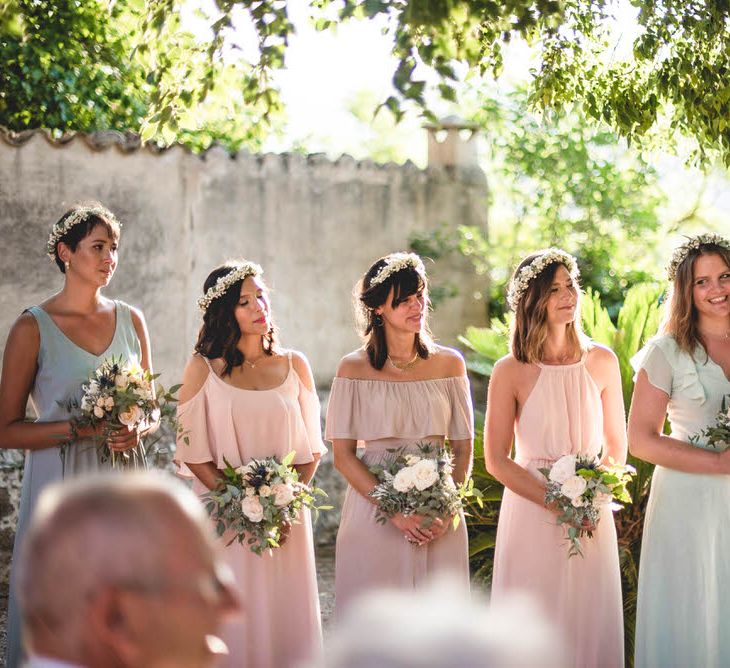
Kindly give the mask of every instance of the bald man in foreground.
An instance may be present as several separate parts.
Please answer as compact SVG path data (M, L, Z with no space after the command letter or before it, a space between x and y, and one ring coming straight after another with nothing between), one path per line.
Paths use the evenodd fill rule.
M50 487L42 496L25 539L20 567L19 584L26 646L31 655L25 668L201 668L210 664L219 640L214 636L224 615L239 608L228 577L216 558L206 514L195 495L178 482L156 473L92 476Z

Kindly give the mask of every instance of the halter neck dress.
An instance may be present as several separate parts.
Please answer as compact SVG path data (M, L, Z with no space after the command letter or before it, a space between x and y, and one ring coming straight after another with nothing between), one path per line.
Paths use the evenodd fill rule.
M555 625L565 646L572 654L575 668L606 668L623 666L624 645L623 632L623 611L616 531L611 510L604 505L594 536L581 538L584 556L569 557L564 526L556 525L556 516L545 508L505 488L498 521L491 595L494 602L515 591L526 592L537 601L543 612ZM601 454L603 413L599 389L585 366L585 352L580 361L569 365L540 365L540 374L517 419L515 429L515 462L541 479L539 468L547 468L565 454L581 454L593 457Z
M107 358L120 356L131 362L141 362L141 346L132 320L130 308L125 302L115 300L116 323L114 335L107 349L99 355L92 354L71 341L41 306L33 306L26 310L36 319L40 335L40 344L37 363L38 367L30 397L31 404L39 422L50 422L70 419L67 402L72 399L80 401L82 394L82 384L87 383L90 375ZM64 447L56 446L39 450L26 450L23 481L13 553L13 564L17 564L19 549L25 529L43 489L51 483L73 476L110 468L110 464L99 461L97 444L90 439L82 439ZM20 620L14 572L11 575L10 595L8 611L8 643L6 661L8 668L19 666L22 659Z
M221 470L228 461L235 469L253 459L275 456L281 460L291 451L295 452L294 464L307 464L326 452L321 436L320 409L317 395L304 385L292 364L290 352L288 373L281 385L268 390L246 390L230 385L218 376L204 357L209 370L205 383L196 395L177 407L181 429L175 457L181 477L193 478L193 489L200 495L209 490L193 476L187 464L212 462ZM312 659L320 652L322 638L310 509L302 509L300 524L294 524L286 542L280 547L257 556L244 544L234 543L224 548L225 558L234 573L244 612L241 616L225 623L221 635L231 653L217 665L233 668L288 668ZM222 549L227 541L225 535L220 541Z

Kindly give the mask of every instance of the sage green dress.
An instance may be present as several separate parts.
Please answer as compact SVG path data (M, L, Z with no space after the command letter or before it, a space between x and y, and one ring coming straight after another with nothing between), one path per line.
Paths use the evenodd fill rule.
M28 310L36 319L40 334L40 344L37 363L38 367L30 398L38 422L49 422L66 420L71 416L66 406L69 399L81 400L82 386L97 367L108 357L123 357L129 361L141 362L141 347L131 317L130 306L120 301L115 301L116 321L114 336L108 348L100 355L95 355L79 347L68 338L40 306L32 306ZM80 440L64 448L58 446L26 452L23 482L13 554L8 613L7 668L17 668L22 662L21 620L15 588L16 570L23 534L42 490L49 484L71 476L109 468L109 464L100 462L96 445L92 440Z
M730 665L730 519L730 476L688 473L656 465L653 476L644 526L639 577L635 649L635 668L710 668ZM689 438L715 422L724 396L730 395L730 382L719 365L710 359L702 348L697 348L694 358L679 348L672 336L660 336L651 340L631 361L636 370L644 369L651 384L669 395L668 412L672 437L686 442L693 447L709 448L704 442L689 443Z

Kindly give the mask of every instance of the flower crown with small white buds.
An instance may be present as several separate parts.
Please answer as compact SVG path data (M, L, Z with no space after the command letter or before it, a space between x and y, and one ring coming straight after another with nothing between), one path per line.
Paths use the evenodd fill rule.
M414 253L397 252L390 255L385 259L385 264L370 281L370 288L374 287L383 283L392 275L408 267L411 267L420 273L425 273L425 267L420 257Z
M535 278L551 264L560 263L566 266L571 278L576 279L579 275L579 271L576 258L566 252L556 248L549 248L520 270L510 283L507 295L507 302L515 312L531 281Z
M204 313L212 302L223 295L233 284L240 280L244 280L249 276L257 276L263 274L263 269L256 263L246 261L236 267L227 274L218 278L215 284L207 290L203 297L199 298L197 302L199 309Z
M707 233L691 237L689 237L687 241L674 250L671 260L667 268L667 275L670 282L675 279L677 270L691 252L698 249L703 245L716 245L730 251L730 241L720 235L713 233Z
M94 206L92 207L79 207L73 210L73 212L62 221L57 223L53 226L47 242L47 255L54 261L57 257L57 242L64 236L74 227L83 222L90 216L96 216L103 219L108 223L113 225L116 224L121 228L121 224L109 210L103 207Z

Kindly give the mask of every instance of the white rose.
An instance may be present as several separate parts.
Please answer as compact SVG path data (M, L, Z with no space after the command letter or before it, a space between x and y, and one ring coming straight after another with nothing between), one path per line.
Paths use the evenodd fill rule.
M548 476L551 481L562 484L575 475L575 470L576 459L575 455L565 455L556 461L551 468Z
M436 461L432 459L423 459L412 467L413 471L415 485L418 490L423 490L428 488L435 484L439 478L438 470Z
M104 403L104 407L108 410L112 410L114 407L114 401L113 397L109 396L107 396Z
M571 502L574 507L578 508L583 506L585 504L581 496L574 498Z
M258 488L258 492L259 496L263 497L267 497L271 495L272 491L271 487L267 485L262 485Z
M280 507L288 505L294 498L294 489L291 485L282 483L273 484L272 490L275 496L275 506Z
M397 472L393 479L393 487L399 492L405 493L411 489L415 485L415 481L412 467L404 467Z
M129 426L133 426L139 423L143 417L143 413L140 407L134 404L127 409L129 410L119 413L119 421L124 425Z
M125 373L120 373L115 376L115 386L120 389L126 389L129 384L129 378Z
M241 503L241 508L244 515L252 522L260 522L263 518L263 507L258 497L254 496L246 496Z
M93 411L94 415L98 418L103 418L104 416L104 411L101 407L97 406L94 406Z
M139 388L135 388L134 393L138 398L144 401L148 401L152 399L152 394L150 390L146 388L142 387L137 387Z
M566 497L573 500L581 496L587 487L587 481L583 478L579 476L573 476L564 482L561 487L561 493Z
M256 491L254 487L246 487L245 494L247 497L251 497L255 495Z
M407 466L413 466L421 460L421 458L416 455L412 454L407 454L405 457L405 461Z

